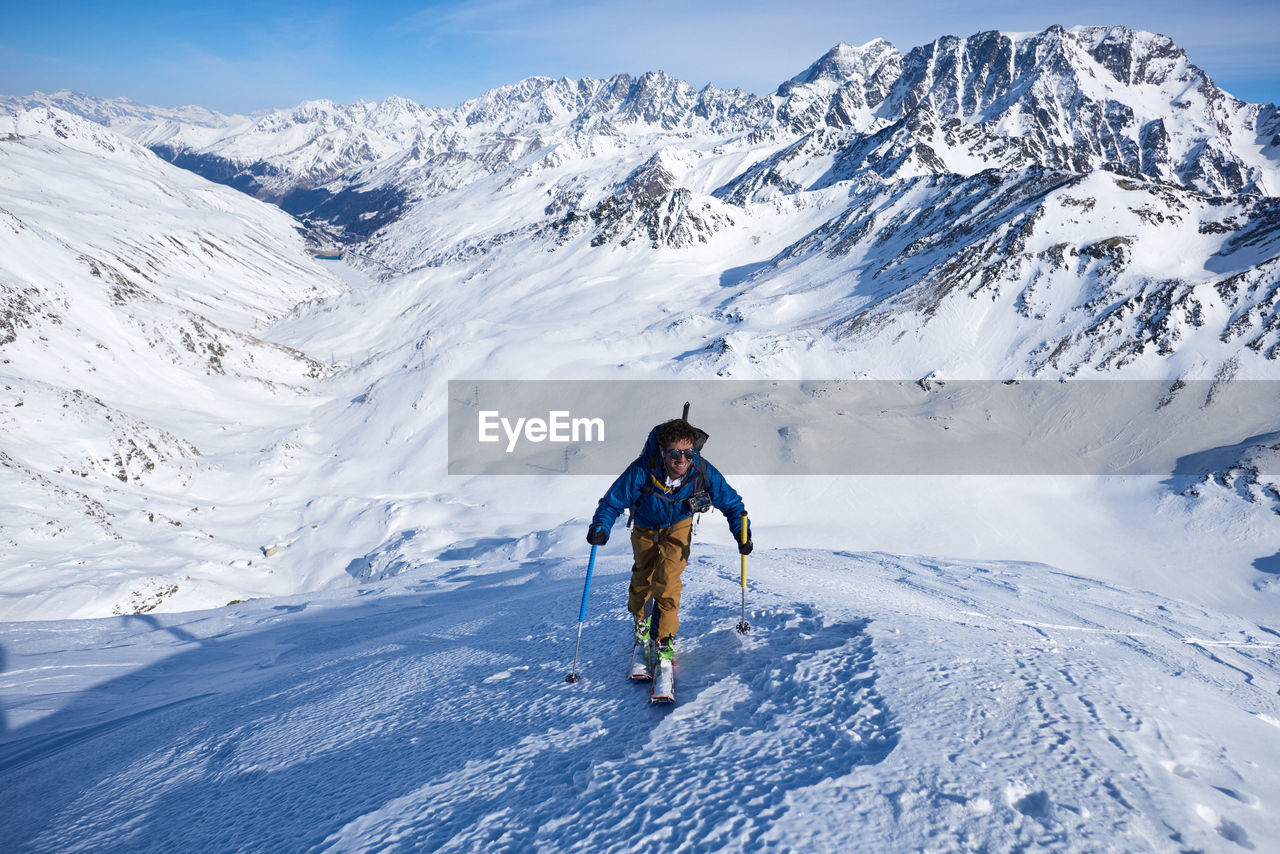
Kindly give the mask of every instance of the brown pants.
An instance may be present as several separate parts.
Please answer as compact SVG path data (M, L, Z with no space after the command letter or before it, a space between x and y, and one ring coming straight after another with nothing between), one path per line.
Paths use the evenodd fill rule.
M648 597L654 599L658 615L657 637L676 635L679 624L678 612L682 587L681 576L689 557L693 518L691 518L676 523L669 528L657 531L638 527L632 529L631 538L634 560L628 598L628 609L633 614L642 612Z

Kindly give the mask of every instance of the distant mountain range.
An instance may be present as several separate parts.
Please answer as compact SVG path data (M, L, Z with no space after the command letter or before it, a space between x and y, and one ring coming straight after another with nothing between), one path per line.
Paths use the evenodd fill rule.
M1036 34L979 33L968 38L946 37L903 54L882 39L859 47L840 44L769 96L691 86L661 73L593 80L534 78L494 90L453 109L426 108L402 98L343 106L321 100L248 119L222 117L193 108L168 111L65 94L4 101L10 109L43 103L103 121L176 164L281 206L386 275L475 260L501 251L509 264L525 251L555 250L569 243L655 249L729 243L746 234L761 248L739 266L739 312L800 292L813 307L786 324L850 346L891 347L903 330L927 327L945 302L981 300L1002 330L998 347L975 362L1010 373L1109 368L1175 354L1198 342L1173 371L1234 372L1254 352L1269 362L1280 356L1275 196L1280 192L1280 114L1275 106L1247 104L1222 91L1166 37L1119 27L1053 27ZM710 351L744 346L717 335Z
M657 143L685 148L700 142L739 143L743 135L767 139L766 156L725 176L712 193L739 205L765 196L809 191L868 172L887 179L1039 166L1081 173L1099 169L1212 194L1274 194L1280 191L1280 114L1275 106L1245 104L1222 91L1166 37L1119 27L1054 27L1032 36L987 31L967 38L945 37L904 54L881 39L858 48L842 43L768 96L705 87L701 92L660 72L602 80L533 78L496 89L453 109L425 108L403 98L342 106L323 99L249 118L224 116L196 107L165 109L62 92L0 99L7 111L50 105L112 127L185 167L310 216L348 227L368 212L384 223L388 193L406 204L460 188L481 177L511 169L518 161L539 162L565 148L598 156L606 139L633 150ZM353 238L367 237L370 229L356 226Z
M826 54L768 96L710 87L699 90L661 73L593 80L533 78L483 94L453 109L423 107L403 98L338 106L328 100L250 117L227 117L197 107L162 109L68 93L0 98L0 357L9 390L22 389L26 411L0 408L0 460L35 508L70 500L95 530L79 542L134 538L148 517L197 520L227 541L226 561L267 539L265 522L234 542L236 526L270 518L275 529L323 527L309 499L281 500L272 516L225 515L225 497L265 472L319 471L334 459L367 469L366 448L386 448L378 464L398 476L423 470L423 447L398 445L443 417L444 391L431 385L458 376L1280 379L1280 110L1241 102L1221 90L1166 37L1119 27L946 37L903 54L883 39ZM349 263L396 286L339 295L341 285L306 256L323 243L344 246ZM206 499L197 518L182 491L147 492L149 482L201 481ZM43 543L44 519L9 535L16 561ZM289 589L288 582L258 578L220 588L232 592ZM372 348L344 375L348 329ZM1254 470L1239 494L1273 503ZM359 501L334 504L346 522L364 513ZM316 569L295 566L292 584L314 584Z

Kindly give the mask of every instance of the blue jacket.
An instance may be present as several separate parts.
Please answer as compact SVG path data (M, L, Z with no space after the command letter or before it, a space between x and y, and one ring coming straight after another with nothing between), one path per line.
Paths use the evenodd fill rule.
M704 490L709 494L713 505L726 516L735 541L739 540L743 500L711 463L697 454L683 483L674 489L666 488L661 450L657 441L658 426L651 431L641 455L628 466L599 501L591 527L609 531L620 514L630 508L635 525L650 529L663 529L694 515L686 500L697 491Z

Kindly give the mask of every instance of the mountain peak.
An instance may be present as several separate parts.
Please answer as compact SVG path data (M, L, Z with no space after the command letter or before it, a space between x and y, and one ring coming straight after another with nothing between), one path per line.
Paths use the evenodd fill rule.
M224 115L208 109L190 105L178 107L165 107L142 105L123 97L104 98L62 88L50 93L37 91L25 96L0 96L0 111L15 113L32 109L53 108L82 117L97 124L114 127L121 127L139 123L167 120L198 127L224 127L234 122L238 117Z
M1142 84L1161 85L1172 79L1196 86L1213 85L1207 75L1190 61L1184 52L1168 36L1121 26L1079 26L1068 31L1068 36L1117 81L1126 85Z
M859 77L865 78L889 56L898 55L898 50L884 38L876 38L859 47L841 41L800 74L792 78L789 82L807 84L829 81L841 84Z
M101 125L55 106L35 106L28 109L18 111L7 117L0 117L0 133L21 137L31 136L54 139L62 146L84 152L150 159L152 155L134 142L113 132Z

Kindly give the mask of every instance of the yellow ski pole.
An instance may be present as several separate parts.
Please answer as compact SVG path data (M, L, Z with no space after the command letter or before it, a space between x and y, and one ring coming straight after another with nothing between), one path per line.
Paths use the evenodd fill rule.
M745 601L747 570L747 554L741 554L741 585L742 607L742 617L736 628L740 634L746 634L751 628L745 617ZM748 539L748 514L744 510L741 514L740 544L745 545Z

